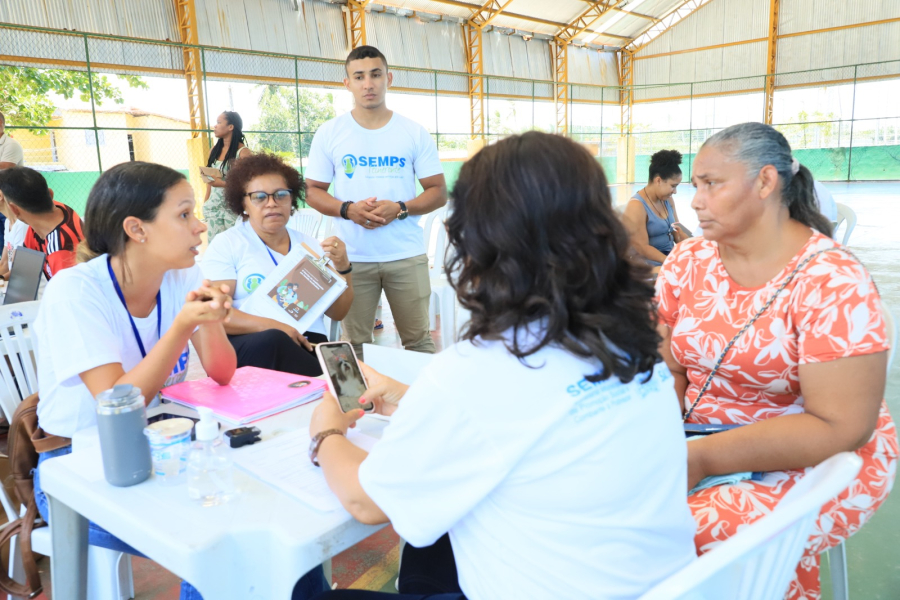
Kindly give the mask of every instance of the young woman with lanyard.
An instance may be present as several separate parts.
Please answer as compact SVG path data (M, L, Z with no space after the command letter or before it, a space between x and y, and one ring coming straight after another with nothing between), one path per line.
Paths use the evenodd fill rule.
M321 369L313 351L313 344L327 341L324 322L320 317L305 334L279 321L246 313L240 309L246 299L293 248L302 244L331 260L334 267L347 280L348 288L326 313L330 319L341 320L346 315L353 300L352 266L349 261L344 243L336 237L331 237L320 243L312 237L287 227L288 219L303 197L305 189L299 173L276 156L267 154L256 154L241 160L230 170L225 196L230 209L243 215L242 221L216 238L207 249L201 264L204 275L216 285L225 285L234 290L234 311L225 329L237 354L238 367L252 366L309 376L320 376Z
M34 327L40 396L38 408L39 425L49 434L70 438L76 431L95 425L95 395L118 384L129 383L140 388L148 403L154 403L160 388L185 378L189 354L188 340L192 342L207 373L220 384L228 384L236 368L236 357L222 326L231 312L230 288L210 285L194 262L205 225L194 216L194 192L182 174L165 166L132 161L114 167L102 174L89 195L86 211L86 237L80 248L81 263L57 274L48 285ZM139 555L136 550L92 523L88 532L90 544ZM34 477L36 501L41 515L47 520L47 500L40 487L40 467ZM324 587L320 568L303 578L310 592ZM39 455L39 464L72 451L70 446ZM186 582L182 582L181 599L200 599L199 593Z

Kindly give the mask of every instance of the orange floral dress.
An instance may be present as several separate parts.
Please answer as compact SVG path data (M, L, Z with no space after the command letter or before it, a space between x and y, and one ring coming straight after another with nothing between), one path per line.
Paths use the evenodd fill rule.
M878 293L866 269L844 250L822 252L803 267L778 298L731 349L711 385L691 416L690 422L744 424L804 411L797 366L889 350L889 343ZM671 328L671 355L686 368L689 383L685 398L685 410L690 407L726 344L769 298L800 261L818 250L841 246L816 231L798 254L773 280L758 288L745 288L732 281L720 259L717 245L699 236L678 244L661 268L656 284L660 318ZM875 430L869 442L856 452L864 460L860 473L847 490L824 506L786 598L813 600L820 598L819 554L853 535L872 515L889 494L895 479L899 444L894 423L883 401ZM710 550L746 525L768 514L807 470L767 472L761 481L747 481L705 489L689 496L689 503L698 526L695 542L699 554Z

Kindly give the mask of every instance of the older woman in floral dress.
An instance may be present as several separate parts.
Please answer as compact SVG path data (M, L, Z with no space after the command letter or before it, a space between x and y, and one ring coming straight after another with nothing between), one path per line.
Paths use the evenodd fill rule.
M840 451L855 451L864 461L856 480L839 496L825 505L787 595L788 599L819 599L819 554L854 534L874 513L893 487L898 453L897 431L883 401L889 344L878 292L866 268L829 237L831 225L818 213L810 172L792 158L790 146L782 135L767 125L749 123L728 128L708 139L697 156L691 176L697 190L693 203L704 235L679 244L663 263L657 282L663 354L676 379L676 391L689 422L738 424L742 427L688 442L689 488L706 476L743 472L765 472L762 480L708 488L691 494L688 500L699 528L695 540L699 553L708 551L746 525L768 514L808 469ZM699 394L728 343L759 312L758 317L728 351L704 394Z

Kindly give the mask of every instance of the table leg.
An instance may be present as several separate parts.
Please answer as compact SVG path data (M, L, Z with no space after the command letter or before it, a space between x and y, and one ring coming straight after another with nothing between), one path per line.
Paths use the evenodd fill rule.
M50 514L51 546L52 550L51 563L51 581L54 600L86 600L87 596L88 530L88 520L66 505L48 494Z

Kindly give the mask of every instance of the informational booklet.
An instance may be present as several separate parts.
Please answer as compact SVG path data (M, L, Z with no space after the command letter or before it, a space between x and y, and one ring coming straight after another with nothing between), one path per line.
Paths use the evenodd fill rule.
M237 425L243 425L321 398L327 386L323 380L255 367L243 367L236 370L230 384L222 386L210 378L183 382L164 388L161 392L162 397L175 403L194 408L202 406L212 409L217 419Z
M208 180L218 179L222 179L223 175L220 169L213 167L199 166L200 172L203 177Z
M306 245L302 244L294 247L289 253L247 299L240 309L246 313L274 319L293 327L302 333L306 332L315 321L320 318L343 293L347 288L347 282L331 268Z

